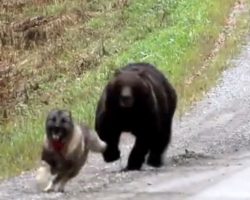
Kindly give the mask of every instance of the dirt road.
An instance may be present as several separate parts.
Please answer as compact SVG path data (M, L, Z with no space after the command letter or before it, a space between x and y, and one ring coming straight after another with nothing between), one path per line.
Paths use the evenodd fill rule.
M91 154L90 159L77 178L73 179L66 187L65 194L57 193L46 194L37 192L34 182L34 173L27 173L15 178L0 183L0 199L16 200L21 199L38 199L42 200L47 199L68 199L72 200L77 199L103 199L107 200L126 199L188 199L210 199L216 199L217 197L221 200L231 194L231 198L238 195L232 193L239 184L234 185L232 184L239 183L243 184L238 190L238 194L244 195L234 199L243 199L247 196L250 200L250 194L240 190L244 189L244 181L248 180L249 174L250 153L247 152L250 148L250 45L250 43L243 48L242 52L237 59L232 61L234 67L224 72L218 86L212 89L203 100L194 105L190 112L183 116L181 120L176 119L174 123L172 144L167 153L166 158L166 166L158 170L152 169L146 166L143 171L124 173L118 172L126 163L127 155L134 141L128 134L123 136L121 145L123 154L121 162L110 164L104 163L100 155ZM228 183L233 189L225 189L223 186L223 181ZM234 174L239 173L233 180Z

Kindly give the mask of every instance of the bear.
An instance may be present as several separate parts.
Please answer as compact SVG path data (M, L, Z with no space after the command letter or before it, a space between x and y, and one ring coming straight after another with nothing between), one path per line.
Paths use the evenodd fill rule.
M172 124L173 118L177 105L177 94L175 89L164 75L155 65L149 63L139 62L137 63L129 63L115 71L112 78L107 82L97 103L95 119L95 129L100 138L107 144L106 150L102 153L105 163L114 162L120 158L119 141L122 132L129 132L135 136L135 143L130 153L126 167L122 170L126 171L133 170L140 170L145 160L147 154L147 165L157 168L163 165L162 156L171 141Z

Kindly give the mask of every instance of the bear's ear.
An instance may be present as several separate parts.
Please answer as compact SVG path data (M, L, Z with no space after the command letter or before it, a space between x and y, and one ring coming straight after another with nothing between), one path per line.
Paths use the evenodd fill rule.
M145 74L146 75L144 70L140 70L142 69L138 70L138 74L141 78L145 78Z
M149 76L147 72L145 70L141 69L139 69L138 72L138 76L145 81L148 81L149 80Z
M110 80L106 86L106 90L105 88L106 92L106 95L110 95L112 93L114 86L114 79L112 80Z
M144 70L138 69L138 73L137 71L138 76L141 80L145 87L146 86L148 88L149 88L147 75Z
M143 82L145 86L151 89L152 89L152 85L156 84L155 83L155 82L150 74L146 71L142 69L140 69L138 73L139 76Z
M114 76L118 76L122 71L121 69L116 69L114 72Z

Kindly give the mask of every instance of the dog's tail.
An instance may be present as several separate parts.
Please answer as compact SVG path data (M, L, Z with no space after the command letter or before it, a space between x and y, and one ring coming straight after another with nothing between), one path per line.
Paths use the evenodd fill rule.
M107 144L103 141L102 141L94 130L91 130L88 137L87 141L88 149L94 152L101 153L102 153L106 150Z
M38 189L43 190L48 184L52 176L50 169L50 167L48 163L44 161L41 161L41 164L39 168L37 169L36 180L37 185Z

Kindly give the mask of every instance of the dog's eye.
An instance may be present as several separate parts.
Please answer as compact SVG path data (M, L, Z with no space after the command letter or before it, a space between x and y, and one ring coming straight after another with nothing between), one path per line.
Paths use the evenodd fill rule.
M54 122L56 122L56 117L52 117L51 121L52 120Z
M61 123L66 123L66 119L64 118L62 118L61 121Z

